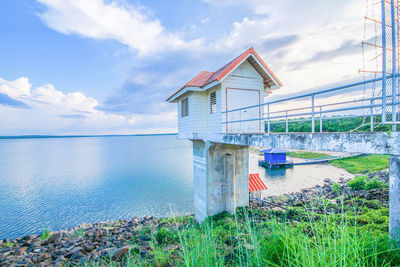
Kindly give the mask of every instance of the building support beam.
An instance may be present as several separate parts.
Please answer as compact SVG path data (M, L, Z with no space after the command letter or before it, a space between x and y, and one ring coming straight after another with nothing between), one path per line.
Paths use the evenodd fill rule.
M211 216L223 211L235 212L236 207L248 205L248 146L269 147L326 151L338 151L374 154L390 154L389 181L389 225L390 237L400 245L400 132L385 133L380 131L373 133L339 133L309 134L305 133L283 134L209 134L205 135L197 134L192 137L193 147L195 206L196 219L201 222L208 216Z
M249 156L248 146L232 145L194 140L193 143L193 159L194 191L194 199L195 217L198 222L203 222L208 216L212 216L221 212L226 211L233 214L238 206L248 206L249 202L248 164Z
M389 227L390 237L399 243L396 244L400 245L400 156L391 155L389 163Z
M389 133L383 132L371 132L357 133L352 133L284 133L262 134L193 134L184 137L193 140L201 140L235 145L265 147L274 147L286 149L312 150L319 151L335 151L374 154L379 154L400 155L400 132L393 132Z

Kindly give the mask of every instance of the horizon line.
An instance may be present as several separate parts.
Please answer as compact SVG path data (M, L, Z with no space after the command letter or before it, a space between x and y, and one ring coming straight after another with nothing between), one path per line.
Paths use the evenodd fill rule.
M0 139L20 139L39 138L68 138L89 137L105 137L134 136L148 136L169 135L177 135L177 133L156 133L154 134L111 134L91 135L20 135L4 136L0 136Z

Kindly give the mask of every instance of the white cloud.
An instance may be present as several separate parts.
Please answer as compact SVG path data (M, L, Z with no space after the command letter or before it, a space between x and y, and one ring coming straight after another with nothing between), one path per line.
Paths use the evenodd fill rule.
M201 40L195 40L190 42L186 42L177 34L168 32L162 25L159 20L149 18L143 11L128 4L123 1L85 0L37 0L48 8L46 11L38 16L51 28L65 34L76 34L97 39L113 39L130 47L140 55L148 55L160 52L181 49L191 46L195 46L199 44Z
M363 0L316 1L312 0L297 1L289 0L274 1L270 0L203 0L217 8L226 9L228 5L252 9L253 14L234 22L229 32L223 32L210 28L211 33L215 30L217 34L208 34L191 42L186 42L181 34L169 32L159 20L148 15L142 8L130 5L121 0L37 0L47 7L46 11L39 15L50 28L65 34L76 34L96 39L112 39L128 46L142 56L152 55L173 50L193 50L186 56L202 58L197 62L213 61L212 65L222 65L227 62L219 62L220 58L229 54L232 58L248 47L254 46L285 86L274 95L294 93L305 89L312 88L361 76L357 72L362 66L362 55L361 46L358 51L355 44L361 42L363 35L363 17L365 8ZM49 103L58 110L62 110L63 114L77 109L87 117L92 116L91 122L100 122L106 118L115 121L125 121L120 125L131 125L145 130L158 129L155 125L164 121L159 118L166 118L170 126L176 119L176 114L152 114L125 116L113 115L95 110L98 104L96 99L86 97L81 93L63 94L50 85L42 86L31 91L26 89L29 83L26 78L21 78L19 88L15 82L13 93L8 88L7 94L18 99L23 99L30 105L37 103ZM174 74L161 79L162 74L154 70L138 71L127 79L136 84L145 85L150 81L158 88L167 88L181 79L182 84L187 81L180 77L187 74L187 66L182 66L176 70ZM206 17L193 26L193 30L217 21L217 17ZM281 44L277 41L283 36L293 36L296 40ZM366 59L374 57L373 49L366 50ZM199 65L197 71L191 67L190 72L196 72L209 67ZM275 47L271 49L271 40L275 40ZM353 46L352 50L346 50L346 45ZM207 40L207 36L212 36L212 40ZM160 105L164 99L160 98Z
M208 24L210 21L210 19L211 18L207 17L201 20L202 25L203 24Z
M220 1L203 0L213 5L223 8L228 5L234 6L246 3L248 7L252 8L255 14L261 14L250 18L246 18L232 24L231 31L213 42L213 48L222 53L228 50L235 51L254 46L283 83L285 87L275 93L293 93L305 89L341 81L362 76L358 72L363 66L361 41L363 41L365 2L360 0L352 1L314 1L310 0L300 1L285 0L279 1L254 0ZM275 43L274 47L268 44L270 40L277 40L283 36L296 36L296 41L284 43L280 46ZM365 56L367 60L373 58L375 52L367 47ZM321 57L329 52L331 57ZM372 25L367 25L368 32Z
M1 135L36 134L101 134L120 133L131 134L136 133L153 132L152 128L156 128L161 132L175 132L173 118L169 115L154 114L150 116L145 116L138 114L122 115L105 112L96 109L98 106L98 100L86 96L80 92L64 93L56 89L53 85L49 84L33 88L27 77L22 77L12 81L10 81L0 78L0 93L3 93L14 99L24 103L30 107L30 109L23 109L15 107L0 105L0 131ZM168 123L173 126L168 126Z
M27 97L31 95L31 84L30 84L28 79L24 77L22 77L14 81L8 81L1 78L0 79L0 92L4 93L13 98L22 98Z

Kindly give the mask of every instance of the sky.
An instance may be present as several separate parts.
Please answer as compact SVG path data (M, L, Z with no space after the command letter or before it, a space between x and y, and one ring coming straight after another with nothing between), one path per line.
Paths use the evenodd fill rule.
M282 88L274 92L274 97L297 94L306 90L362 78L358 70L364 67L361 41L366 38L364 20L366 9L366 0L329 0L323 1L305 0L301 1L285 0L177 0L173 1L155 0L1 0L0 8L0 135L64 135L168 133L177 132L177 116L176 105L164 102L166 98L203 70L214 71L253 46L283 84ZM369 49L369 57L375 52Z

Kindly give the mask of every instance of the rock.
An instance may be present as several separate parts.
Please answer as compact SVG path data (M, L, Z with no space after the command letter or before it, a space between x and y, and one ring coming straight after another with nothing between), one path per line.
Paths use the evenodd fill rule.
M42 262L46 261L47 260L52 259L52 257L49 253L46 253L41 255L38 257L38 259L41 263Z
M113 253L113 259L118 259L124 256L129 250L129 248L128 247L124 247L122 248L116 249Z
M66 261L66 258L62 256L61 256L58 258L57 259L55 263L55 267L62 267Z
M79 253L82 249L82 247L76 247L64 255L65 258L69 258L73 256L74 254Z
M22 248L17 248L14 253L16 254L14 255L21 256L22 256L28 248L29 247L20 247Z
M4 259L10 256L11 255L11 251L6 251L8 252L3 252L1 256L2 259Z
M151 238L146 236L141 235L137 237L139 238L138 239L141 241L151 241Z

